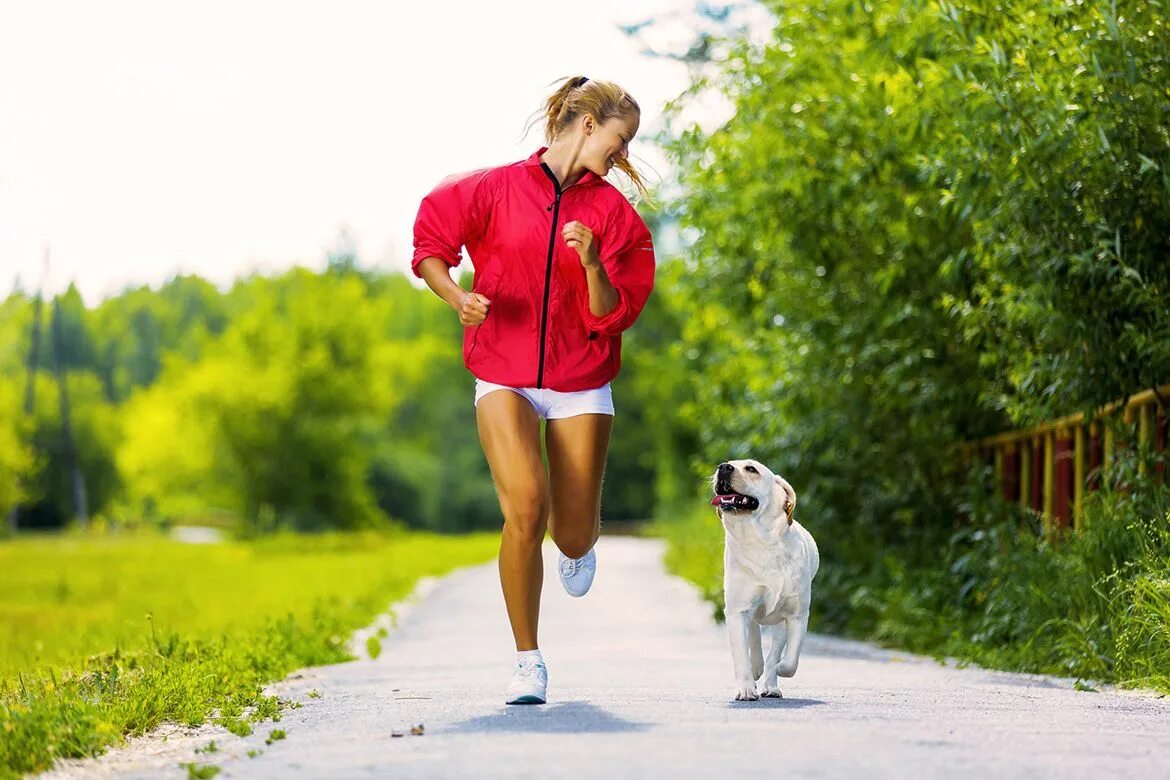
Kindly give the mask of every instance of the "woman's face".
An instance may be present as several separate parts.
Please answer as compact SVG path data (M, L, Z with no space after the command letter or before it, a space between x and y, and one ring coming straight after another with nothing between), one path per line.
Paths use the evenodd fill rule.
M578 160L589 170L600 177L606 176L617 159L628 157L628 146L638 131L640 119L638 113L628 116L611 118L598 125L592 118L587 116L585 126L593 131L588 132Z

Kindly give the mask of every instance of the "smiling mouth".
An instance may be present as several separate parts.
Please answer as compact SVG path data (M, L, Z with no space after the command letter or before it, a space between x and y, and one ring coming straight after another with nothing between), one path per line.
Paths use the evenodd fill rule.
M727 481L720 481L716 487L716 494L711 500L711 505L717 506L725 511L732 510L744 510L753 511L759 507L759 502L756 498L733 491Z

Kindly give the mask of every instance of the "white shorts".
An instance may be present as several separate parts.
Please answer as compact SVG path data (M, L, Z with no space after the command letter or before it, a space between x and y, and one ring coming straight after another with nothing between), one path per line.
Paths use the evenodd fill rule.
M540 417L547 419L557 419L592 413L614 416L611 385L607 383L599 388L578 391L562 392L544 388L525 387L519 388L488 382L477 378L475 384L475 406L483 396L496 390L509 390L526 398L533 406Z

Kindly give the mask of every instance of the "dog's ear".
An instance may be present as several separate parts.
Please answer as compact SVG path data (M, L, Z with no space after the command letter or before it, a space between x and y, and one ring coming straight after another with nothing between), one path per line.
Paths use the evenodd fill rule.
M793 521L793 515L796 503L796 495L790 484L779 475L775 475L774 500L778 503L783 502L787 518L788 524L791 525Z

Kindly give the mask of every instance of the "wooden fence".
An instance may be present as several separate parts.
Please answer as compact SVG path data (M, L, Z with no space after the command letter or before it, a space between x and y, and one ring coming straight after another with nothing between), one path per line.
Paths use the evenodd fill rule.
M1005 500L1016 501L1042 515L1046 529L1076 527L1082 523L1084 492L1096 490L1107 475L1118 448L1134 443L1143 450L1166 453L1168 436L1165 400L1170 394L1170 385L1164 385L1108 405L1093 419L1086 421L1083 414L1075 414L1026 429L997 434L962 446L967 461L992 466L995 487ZM1165 458L1159 458L1152 479L1164 479ZM1120 410L1122 425L1118 428L1110 423Z

